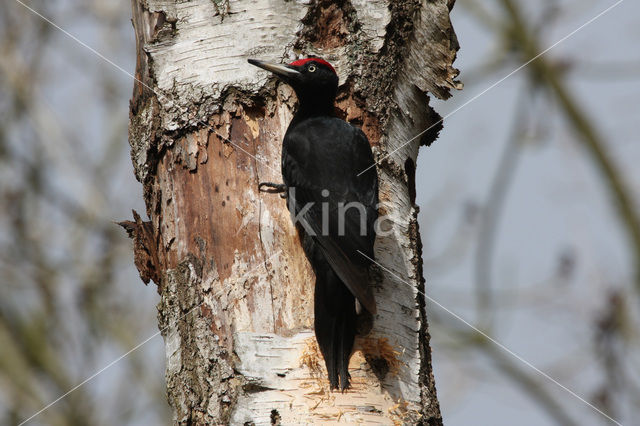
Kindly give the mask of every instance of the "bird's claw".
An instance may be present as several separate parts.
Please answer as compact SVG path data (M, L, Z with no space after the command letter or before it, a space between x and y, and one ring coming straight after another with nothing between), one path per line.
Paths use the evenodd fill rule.
M281 198L286 198L287 186L284 184L280 184L269 182L260 182L258 188L260 192L273 193L279 193Z

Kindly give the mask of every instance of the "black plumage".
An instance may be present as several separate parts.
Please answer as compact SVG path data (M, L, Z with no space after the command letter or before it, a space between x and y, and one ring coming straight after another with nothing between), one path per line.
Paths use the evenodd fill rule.
M307 58L287 65L271 64L253 60L248 62L273 72L294 88L299 100L298 109L285 134L282 150L282 173L285 187L288 191L288 207L302 236L303 247L316 275L314 302L315 334L327 367L331 388L349 388L348 366L356 332L356 300L371 314L375 314L376 306L368 276L375 238L374 224L377 218L378 184L374 161L368 140L360 129L334 116L334 104L338 83L337 75L330 64L318 58Z

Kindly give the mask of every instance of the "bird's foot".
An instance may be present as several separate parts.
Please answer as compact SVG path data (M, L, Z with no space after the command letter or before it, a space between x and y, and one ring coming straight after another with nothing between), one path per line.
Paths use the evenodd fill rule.
M260 192L275 193L279 193L281 198L287 198L287 186L284 184L280 184L269 182L260 182L258 188Z

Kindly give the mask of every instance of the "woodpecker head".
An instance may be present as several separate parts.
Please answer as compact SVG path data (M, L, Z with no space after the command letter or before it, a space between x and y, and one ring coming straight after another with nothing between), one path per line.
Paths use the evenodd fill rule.
M336 96L338 85L338 77L333 67L323 59L315 57L311 57L295 61L289 64L281 64L269 63L253 59L247 60L251 64L257 66L271 72L294 89L302 105L307 102L323 103L328 101L332 106Z

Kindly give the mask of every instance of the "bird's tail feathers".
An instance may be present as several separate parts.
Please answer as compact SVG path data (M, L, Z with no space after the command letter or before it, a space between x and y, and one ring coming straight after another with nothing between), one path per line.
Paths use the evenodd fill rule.
M331 389L339 389L344 390L350 387L350 377L348 371L349 361L353 347L357 323L355 305L355 298L338 278L329 282L317 282L315 293L315 334L327 368Z

